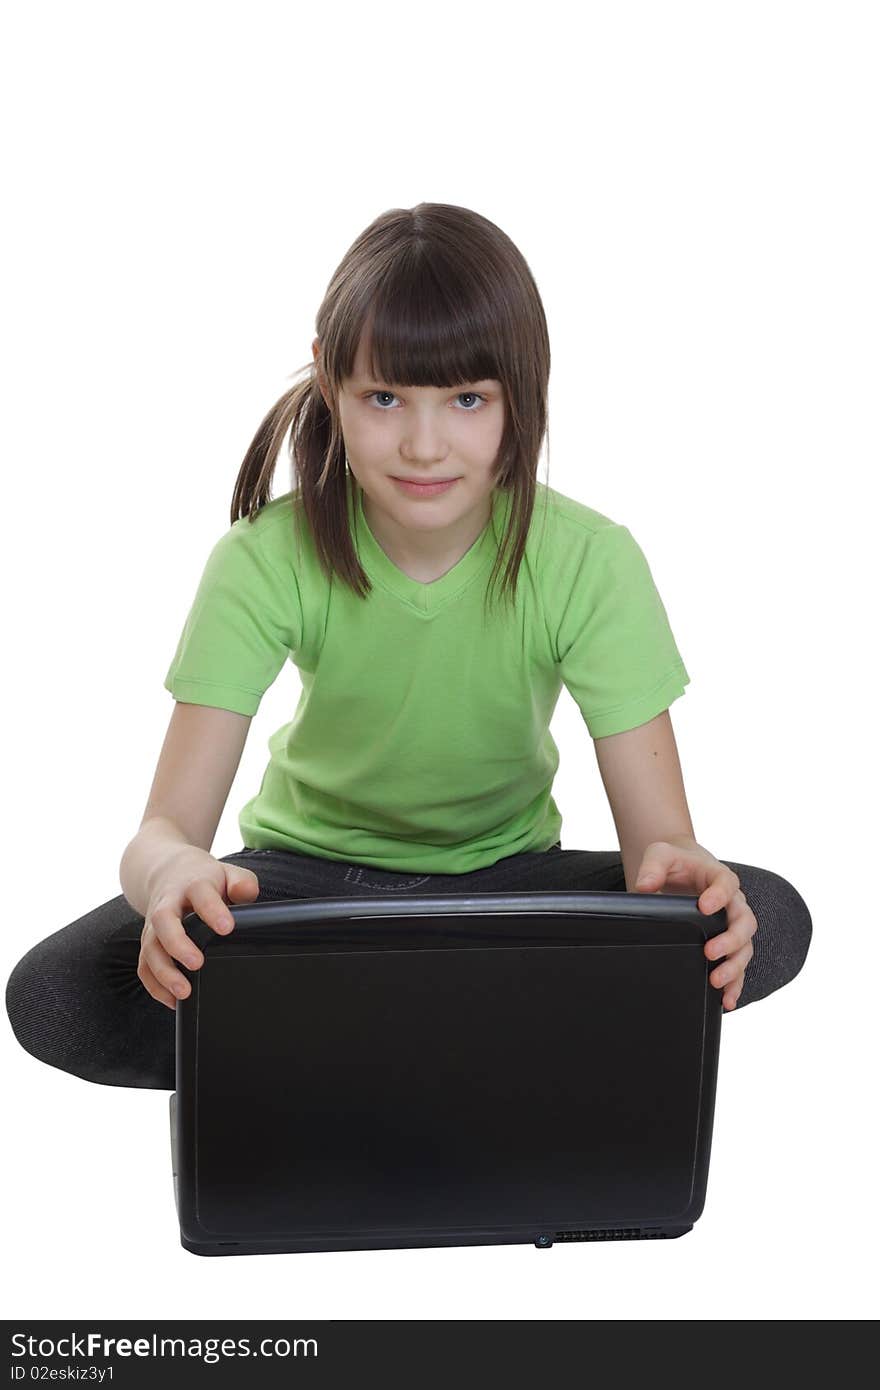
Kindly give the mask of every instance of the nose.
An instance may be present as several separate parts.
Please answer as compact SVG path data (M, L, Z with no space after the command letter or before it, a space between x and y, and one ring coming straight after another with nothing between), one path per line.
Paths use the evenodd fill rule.
M406 436L401 440L400 449L402 457L413 466L423 465L429 467L442 461L448 454L448 447L444 441L442 429L431 411L421 415L417 414L410 422Z

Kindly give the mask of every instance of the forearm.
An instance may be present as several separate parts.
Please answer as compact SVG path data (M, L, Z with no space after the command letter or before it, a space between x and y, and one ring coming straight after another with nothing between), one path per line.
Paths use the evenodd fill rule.
M119 866L119 879L123 894L135 911L145 917L151 890L156 874L174 853L189 845L189 841L180 829L169 819L156 817L146 822L126 847Z

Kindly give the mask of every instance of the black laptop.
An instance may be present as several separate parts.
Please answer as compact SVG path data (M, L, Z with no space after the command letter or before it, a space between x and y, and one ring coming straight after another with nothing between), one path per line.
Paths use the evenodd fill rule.
M676 1237L689 1231L703 1210L708 1174L721 1026L721 992L711 985L704 944L727 927L726 913L701 914L693 897L652 894L551 892L293 900L234 906L235 930L221 938L192 912L183 924L206 956L201 970L184 971L193 989L176 1007L176 1090L170 1097L174 1188L182 1246L197 1255L219 1255L517 1243L546 1248L560 1242Z

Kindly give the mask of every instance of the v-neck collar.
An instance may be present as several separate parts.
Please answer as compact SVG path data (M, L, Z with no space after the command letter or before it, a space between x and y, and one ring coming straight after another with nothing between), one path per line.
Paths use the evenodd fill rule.
M371 580L423 614L431 614L459 593L493 562L507 517L510 495L497 488L493 494L493 510L489 520L480 535L454 566L439 578L427 583L416 580L398 568L382 548L372 533L363 508L363 491L350 474L349 512L360 563Z

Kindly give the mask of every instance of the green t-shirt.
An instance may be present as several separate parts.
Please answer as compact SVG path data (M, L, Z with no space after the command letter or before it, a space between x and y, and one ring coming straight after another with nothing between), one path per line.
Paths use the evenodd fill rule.
M267 503L252 522L242 517L222 536L211 551L164 684L176 700L252 714L289 657L300 672L302 690L294 716L267 740L271 756L259 790L239 812L243 845L281 849L405 873L466 873L520 852L546 850L560 838L562 820L551 793L560 755L548 727L564 683L594 739L650 721L682 694L689 680L642 550L626 527L540 483L512 609L506 596L483 623L483 596L509 510L510 495L496 489L490 523L455 566L429 585L409 577L391 561L368 528L360 487L351 479L348 515L360 563L374 586L365 600L323 572L307 528L298 547L292 508L302 503L291 491Z

